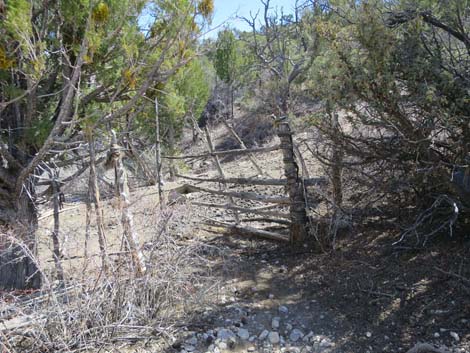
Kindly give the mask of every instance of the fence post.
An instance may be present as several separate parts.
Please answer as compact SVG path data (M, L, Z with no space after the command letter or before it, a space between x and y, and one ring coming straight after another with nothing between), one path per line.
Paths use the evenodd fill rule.
M284 173L287 180L287 191L289 195L290 203L290 216L291 220L290 231L290 241L292 244L302 242L306 237L306 231L307 217L305 207L305 199L301 180L299 176L299 168L295 159L294 147L292 133L287 117L283 116L278 118L274 117L274 124L277 128L277 134L280 140L281 149L283 154Z
M116 185L119 191L119 204L121 211L121 222L123 227L124 235L129 249L131 253L132 260L137 276L143 275L146 270L143 253L139 246L138 237L134 226L132 214L130 209L129 190L128 186L127 175L122 162L121 149L117 142L117 138L115 133L112 129L112 142L108 158L112 161L115 169L116 181Z

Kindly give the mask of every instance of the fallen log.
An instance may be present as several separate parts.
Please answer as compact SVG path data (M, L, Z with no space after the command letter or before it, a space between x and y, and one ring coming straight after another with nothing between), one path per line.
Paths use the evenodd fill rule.
M184 184L184 185L169 191L175 191L181 194L187 194L195 192L203 192L211 194L219 195L224 196L229 196L242 199L268 203L282 204L286 205L290 204L290 199L286 197L276 196L271 196L261 195L251 192L237 192L214 190L200 187L188 184Z
M172 156L162 156L162 158L169 159L189 159L202 158L216 156L240 155L255 153L269 152L274 151L280 149L280 144L275 146L265 147L249 149L238 149L223 151L215 151L211 153L207 153L194 155Z
M177 177L184 179L202 182L208 182L225 183L245 185L256 185L279 186L283 186L287 185L287 179L264 179L242 178L233 178L231 177L223 179L219 178L202 178L182 175L180 174L176 174ZM322 177L305 179L304 178L303 182L305 186L320 185L326 182L326 178Z
M240 235L244 235L254 237L258 237L266 239L285 242L289 242L289 236L273 232L264 230L262 230L247 226L241 226L227 223L207 218L206 225L215 225L219 227L227 229L234 233L236 233Z

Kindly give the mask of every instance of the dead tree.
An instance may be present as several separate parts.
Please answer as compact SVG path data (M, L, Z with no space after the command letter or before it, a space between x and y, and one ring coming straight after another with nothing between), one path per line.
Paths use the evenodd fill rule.
M277 128L277 134L280 140L282 153L283 153L284 173L287 180L287 189L290 201L290 216L291 220L290 229L290 240L292 244L301 243L306 237L306 231L307 217L305 207L306 204L304 194L301 178L299 176L299 168L295 159L294 147L291 129L288 122L287 117L274 118L275 125Z
M127 174L124 168L122 161L121 149L117 142L116 134L112 130L112 142L109 153L108 160L108 164L112 164L114 167L116 179L115 181L116 187L119 192L119 205L121 212L121 221L125 239L131 253L132 261L137 275L139 276L145 273L146 269L143 253L140 248L137 234L133 222L133 217L130 209L129 190L127 178Z
M259 12L249 18L243 18L251 29L252 36L248 43L251 50L255 55L261 67L270 75L276 84L274 90L270 90L270 95L275 98L274 106L278 115L288 115L290 108L292 88L294 81L310 68L316 56L318 44L315 28L311 25L315 20L308 17L309 11L319 12L319 5L315 2L311 4L307 2L302 5L296 2L294 16L291 20L282 14L272 10L270 0L261 0L263 6L261 19L258 19Z

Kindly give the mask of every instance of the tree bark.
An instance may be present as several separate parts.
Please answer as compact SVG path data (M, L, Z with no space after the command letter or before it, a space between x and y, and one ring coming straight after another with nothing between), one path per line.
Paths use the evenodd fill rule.
M60 231L60 219L59 215L60 209L60 189L59 187L57 171L53 171L51 174L52 180L53 201L54 215L54 229L52 233L53 247L53 257L56 269L57 274L57 278L61 286L65 285L64 284L64 273L61 261L62 254L61 253L59 237Z
M145 273L146 269L143 253L139 245L138 236L135 230L132 213L130 209L129 189L127 179L127 175L122 162L122 158L120 150L121 149L117 142L116 134L112 130L112 143L110 151L110 155L114 165L116 178L115 182L119 191L119 203L121 211L121 221L124 232L124 236L132 256L132 260L135 270L137 276L141 276Z
M305 199L301 180L299 177L299 168L295 159L294 148L291 129L287 120L287 117L281 117L275 120L278 129L277 133L280 139L282 152L283 152L284 172L287 182L287 189L290 201L290 215L291 219L290 232L290 242L294 244L302 242L306 237L307 233L306 231L307 217L305 207Z
M41 284L41 276L34 258L37 254L36 232L38 225L38 217L36 209L34 205L34 185L31 181L27 181L21 194L15 205L10 202L6 203L10 206L2 211L12 217L7 224L12 227L8 230L14 234L14 236L9 237L7 231L0 233L0 289L33 289L40 288Z

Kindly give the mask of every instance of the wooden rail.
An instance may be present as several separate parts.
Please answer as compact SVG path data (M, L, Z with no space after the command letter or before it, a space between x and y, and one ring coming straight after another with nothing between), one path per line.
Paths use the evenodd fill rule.
M255 185L278 186L283 186L287 185L287 179L268 179L246 178L235 178L231 177L222 179L220 178L203 178L187 176L179 174L176 174L176 176L185 179L194 181L205 182L209 182L224 183L244 185ZM305 186L321 185L327 182L326 178L322 177L305 179L304 178L303 182Z
M205 192L211 194L219 195L224 196L229 196L242 199L255 201L267 203L273 203L277 204L290 205L290 199L286 197L276 196L271 196L261 195L251 192L237 192L214 190L200 187L188 184L184 184L184 185L173 190L177 192L182 194L186 194L194 192Z
M232 205L228 204L219 204L207 203L194 201L190 203L196 206L200 206L204 207L221 209L232 210L242 213L249 214L254 214L262 216L266 216L277 217L286 219L290 218L289 214L284 213L279 211L268 211L263 208L246 208Z
M249 149L238 149L223 151L215 151L211 153L206 153L193 155L173 156L162 156L162 158L169 159L179 159L177 160L185 159L189 159L204 158L216 156L240 155L255 153L271 152L272 151L278 150L282 147L279 145L275 145L277 146L264 147Z

